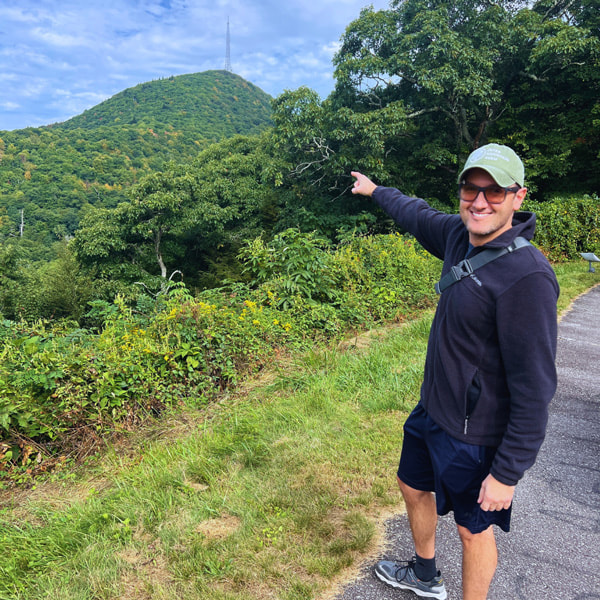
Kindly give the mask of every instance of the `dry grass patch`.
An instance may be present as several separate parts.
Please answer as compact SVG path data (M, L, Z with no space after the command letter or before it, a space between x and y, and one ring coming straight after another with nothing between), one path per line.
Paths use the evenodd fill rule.
M195 532L202 536L207 542L225 539L237 531L241 525L241 520L235 516L226 514L216 518L210 519L201 523L195 528Z

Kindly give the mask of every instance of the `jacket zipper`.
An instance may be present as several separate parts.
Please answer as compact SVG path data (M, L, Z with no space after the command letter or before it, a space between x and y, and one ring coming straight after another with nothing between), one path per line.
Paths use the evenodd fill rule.
M474 375L467 391L466 400L466 407L464 423L463 434L467 435L469 420L479 398L481 394L481 384L479 378L478 371L475 371Z

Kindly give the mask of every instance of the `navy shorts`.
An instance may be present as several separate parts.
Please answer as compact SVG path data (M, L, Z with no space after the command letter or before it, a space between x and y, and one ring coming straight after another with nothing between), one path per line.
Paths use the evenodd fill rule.
M434 422L419 402L404 425L404 439L398 472L398 476L404 483L417 490L435 492L437 513L442 516L453 510L455 522L464 527L474 534L484 531L491 525L496 525L508 533L510 526L511 508L498 511L483 511L477 501L479 496L481 484L488 474L497 448L465 443L449 435Z

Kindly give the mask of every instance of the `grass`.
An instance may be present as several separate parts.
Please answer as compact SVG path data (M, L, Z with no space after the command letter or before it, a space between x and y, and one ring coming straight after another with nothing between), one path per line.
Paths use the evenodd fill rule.
M558 311L559 315L563 314L577 297L585 292L595 285L600 284L600 268L596 269L595 273L588 273L588 263L583 261L570 262L555 264L554 268L561 288L561 292L558 303Z
M363 347L359 338L340 347L296 357L291 365L279 366L273 376L256 381L205 410L174 414L78 471L62 474L34 489L6 494L0 510L0 540L4 553L0 566L0 599L134 600L172 598L230 600L273 598L299 600L319 597L340 577L375 548L378 540L376 524L380 517L401 509L393 475L397 464L402 422L418 397L428 333L432 315L430 311L405 326L388 328ZM600 279L600 274L589 274L580 262L556 267L562 289L560 310Z

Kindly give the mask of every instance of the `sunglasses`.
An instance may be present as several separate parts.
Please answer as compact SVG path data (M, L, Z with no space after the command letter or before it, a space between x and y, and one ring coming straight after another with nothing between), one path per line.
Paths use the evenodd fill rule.
M509 187L505 187L497 185L492 185L484 187L480 187L470 183L464 182L459 185L459 199L465 202L472 202L476 199L480 192L484 193L484 197L489 204L499 204L505 201L507 193L516 193L521 189L520 186Z

